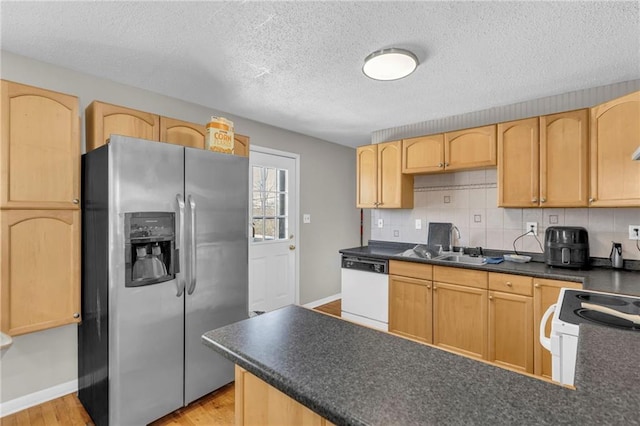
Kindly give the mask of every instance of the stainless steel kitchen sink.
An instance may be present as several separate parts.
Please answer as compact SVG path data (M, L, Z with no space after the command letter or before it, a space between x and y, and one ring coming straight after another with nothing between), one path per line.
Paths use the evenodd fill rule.
M465 255L452 255L448 254L446 255L440 256L433 259L433 260L442 261L453 263L459 263L477 265L482 265L487 263L487 258L482 256L476 257Z

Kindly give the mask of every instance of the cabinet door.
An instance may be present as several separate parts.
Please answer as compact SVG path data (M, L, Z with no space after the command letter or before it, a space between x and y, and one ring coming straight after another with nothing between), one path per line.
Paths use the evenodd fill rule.
M159 123L160 127L159 136L159 141L183 146L204 149L205 143L205 138L206 130L204 125L197 124L166 117L159 117Z
M413 208L413 175L402 175L402 141L395 141L378 144L378 157L378 207L383 208Z
M540 207L579 207L588 205L588 110L584 109L540 117Z
M539 122L538 117L497 124L498 154L498 207L527 207L538 206L539 182Z
M533 297L490 291L489 296L488 352L488 360L497 364L513 369L533 374L534 369L533 338Z
M2 176L0 187L0 207L5 208L66 209L79 209L80 187L79 181L80 169L79 106L77 97L2 80L1 84L2 96L2 105L0 139L0 176Z
M250 138L247 136L236 134L234 134L234 155L249 157L250 143Z
M444 134L438 134L436 135L424 136L402 140L402 173L410 174L440 172L444 170Z
M316 426L328 426L333 425L322 417L252 374L235 365L235 425L239 426L250 425L275 426L295 425Z
M476 358L487 359L487 290L438 282L434 282L433 295L433 343L438 346L458 352Z
M80 321L80 240L79 236L80 222L80 212L76 210L31 210L27 211L5 210L0 213L0 248L2 288L1 286L2 330L11 335L18 335Z
M111 134L115 134L132 137L145 139L159 141L159 116L154 114L123 107L102 102L94 101L87 108L85 113L86 117L86 150L87 152L104 145Z
M640 91L638 91L591 108L591 120L590 143L591 156L590 205L595 207L606 206L640 206L640 161L631 161L631 155L640 145Z
M426 280L390 275L389 280L389 332L412 338L427 343L432 343L432 282Z
M378 146L374 144L358 147L356 152L357 156L357 200L356 204L358 208L376 208L378 200L377 197L377 189L378 185L377 181L378 169Z
M449 170L470 169L491 167L496 165L496 125L487 126L445 133L445 168Z
M560 292L560 289L564 287L579 289L583 286L579 283L537 278L534 278L534 296L533 301L534 305L533 309L534 319L534 374L551 379L552 372L551 365L551 354L539 343L540 322L545 312L549 306L556 303ZM545 336L550 336L550 320L545 327Z

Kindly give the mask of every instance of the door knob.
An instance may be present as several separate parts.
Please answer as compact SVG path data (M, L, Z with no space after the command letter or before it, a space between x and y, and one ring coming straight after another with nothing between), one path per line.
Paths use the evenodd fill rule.
M294 245L290 245L289 248L289 250L295 250L296 246Z

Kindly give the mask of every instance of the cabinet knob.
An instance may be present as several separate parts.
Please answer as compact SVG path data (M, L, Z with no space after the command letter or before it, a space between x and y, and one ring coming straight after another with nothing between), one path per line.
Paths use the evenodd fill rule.
M439 164L438 162L438 167L440 168L444 167L444 163L440 162Z
M433 287L434 292L436 289L437 291L437 287L435 284Z
M489 298L488 296L489 300L493 300L493 296L489 296Z
M539 283L535 283L534 286L536 288L540 288L540 284Z
M508 287L512 287L512 283L510 282L506 282L506 284Z
M533 197L531 201L533 203L537 203L538 201L536 197Z
M429 285L426 286L427 289L431 289L431 286Z
M540 199L541 203L545 203L546 202L546 198L542 198Z
M73 318L77 318L76 319L80 317L80 314L77 312L73 314Z
M79 204L79 200L78 198L74 198L72 201L73 204Z
M595 198L589 198L589 203L593 203L595 200Z
M449 165L448 161L447 163L446 161L444 165L446 166L444 167L446 167L450 166Z
M377 206L381 206L385 203L379 202L381 203L377 203Z
M296 246L294 245L290 245L289 248L289 250L293 250L291 251L295 250Z

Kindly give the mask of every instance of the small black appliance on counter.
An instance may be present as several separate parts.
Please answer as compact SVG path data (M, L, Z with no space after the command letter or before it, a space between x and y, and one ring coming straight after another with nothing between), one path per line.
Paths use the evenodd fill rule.
M589 250L588 233L586 229L582 227L578 227L557 226L547 228L545 234L545 250L544 254L546 265L571 268L587 268L589 265Z

